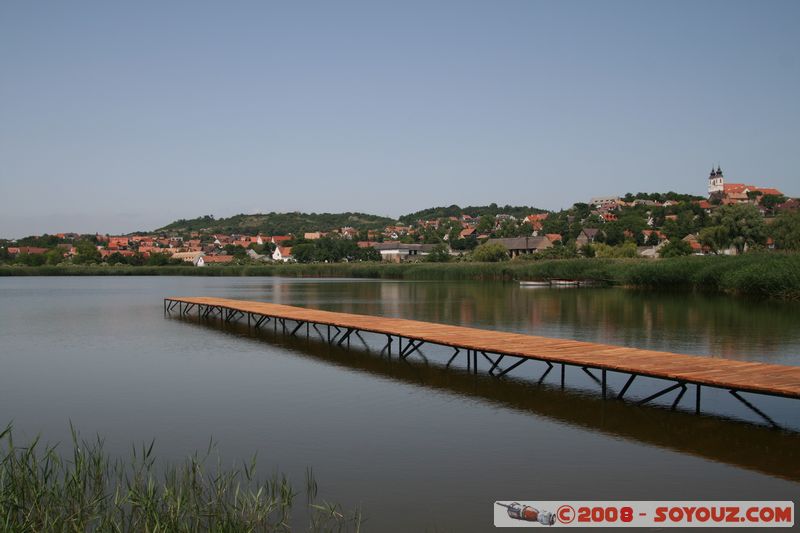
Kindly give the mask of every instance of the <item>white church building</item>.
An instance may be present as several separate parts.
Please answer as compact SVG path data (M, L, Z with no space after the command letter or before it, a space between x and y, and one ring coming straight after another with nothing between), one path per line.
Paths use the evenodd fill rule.
M718 165L716 172L712 166L711 172L708 179L708 194L710 195L716 192L724 193L724 179L722 171L720 166Z

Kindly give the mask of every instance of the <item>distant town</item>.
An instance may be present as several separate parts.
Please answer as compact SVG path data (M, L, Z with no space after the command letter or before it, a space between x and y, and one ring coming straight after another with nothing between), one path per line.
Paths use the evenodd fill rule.
M353 213L333 214L270 213L217 219L209 215L191 220L180 220L158 230L124 235L60 233L0 241L0 264L33 266L69 264L144 265L181 265L199 267L270 262L431 261L441 262L458 260L491 261L583 257L638 257L649 258L712 254L737 255L753 250L800 250L800 201L768 186L726 182L719 165L707 177L707 197L673 193L642 193L590 198L561 211L551 212L531 207L498 206L444 207L427 209L392 220L383 217Z

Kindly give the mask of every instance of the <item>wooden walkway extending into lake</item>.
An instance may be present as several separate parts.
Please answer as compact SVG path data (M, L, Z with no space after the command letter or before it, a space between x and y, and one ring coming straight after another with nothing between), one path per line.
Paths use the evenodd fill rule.
M368 332L387 336L387 342L383 350L391 354L396 339L398 357L405 358L416 352L426 343L452 347L455 351L447 366L464 350L468 370L478 373L478 354L487 361L488 373L499 378L530 359L546 362L548 373L556 363L561 365L561 384L563 388L565 366L580 367L601 386L603 397L607 396L607 372L625 373L630 377L615 397L622 399L637 376L674 381L673 385L637 402L646 403L674 390L679 390L672 407L677 406L687 389L687 384L695 385L695 411L700 412L701 386L725 389L773 425L772 420L738 393L745 392L800 399L800 367L687 355L564 339L552 338L404 319L325 311L277 304L208 297L171 297L164 300L164 312L169 313L176 309L183 315L196 312L201 317L218 316L227 322L242 320L246 317L249 325L258 328L269 322L294 336L305 327L305 333L310 334L310 325L327 342L341 346L354 334ZM500 366L507 357L514 361L508 366ZM327 337L318 329L317 325L327 327ZM600 372L598 378L591 370ZM288 327L286 320L295 323Z

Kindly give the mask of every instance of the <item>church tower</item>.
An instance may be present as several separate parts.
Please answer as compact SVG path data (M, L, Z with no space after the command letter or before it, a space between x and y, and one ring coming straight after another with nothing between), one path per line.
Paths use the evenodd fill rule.
M724 180L722 171L719 164L715 172L713 165L708 180L708 191L709 195L710 195L716 192L724 192Z

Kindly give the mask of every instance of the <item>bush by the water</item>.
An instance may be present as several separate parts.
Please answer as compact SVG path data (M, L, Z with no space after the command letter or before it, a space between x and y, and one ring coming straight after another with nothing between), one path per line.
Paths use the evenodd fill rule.
M479 262L497 262L504 261L509 259L509 253L507 248L501 244L488 242L476 247L472 252L470 258L472 261Z

